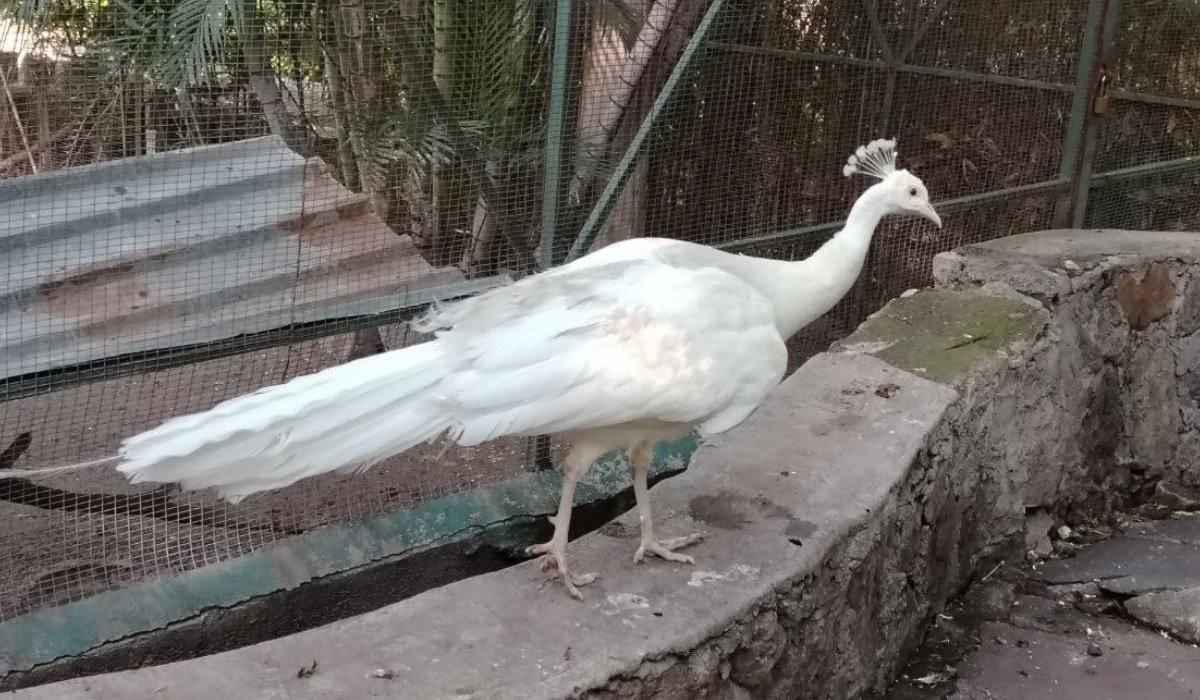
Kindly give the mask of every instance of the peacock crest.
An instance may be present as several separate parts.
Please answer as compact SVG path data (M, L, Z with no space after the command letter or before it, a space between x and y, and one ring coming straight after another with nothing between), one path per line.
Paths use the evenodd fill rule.
M896 171L896 139L878 139L858 148L855 154L851 155L843 169L843 173L846 177L850 177L857 173L877 178L882 180Z

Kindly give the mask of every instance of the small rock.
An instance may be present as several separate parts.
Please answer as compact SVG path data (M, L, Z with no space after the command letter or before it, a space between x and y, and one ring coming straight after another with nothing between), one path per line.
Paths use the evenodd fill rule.
M1062 525L1055 531L1060 540L1067 541L1073 538L1074 534L1073 530L1068 525Z
M393 671L387 669L379 668L370 673L368 677L380 679L393 679L394 675Z
M301 667L297 672L296 677L299 678L307 678L313 676L318 665L318 662L314 659L310 666Z
M1155 502L1147 502L1137 507L1134 511L1138 516L1151 520L1160 520L1170 517L1174 509L1166 505Z
M1075 276L1081 274L1082 270L1078 264L1072 260L1066 259L1061 264L1062 269L1067 272L1071 276Z
M891 398L899 392L900 388L897 384L891 383L886 383L878 386L875 391L876 395L882 398Z
M1086 653L1090 656L1095 657L1099 657L1103 655L1103 651L1099 644L1093 641L1089 643Z
M1068 556L1074 553L1080 549L1079 545L1063 540L1055 540L1051 542L1051 547L1054 554L1061 556Z
M973 586L964 597L962 603L964 611L968 615L989 621L1000 622L1008 620L1016 598L1015 585L996 579L992 579Z
M1136 663L1136 667L1140 669L1144 669L1149 668L1150 665L1148 661L1140 660Z

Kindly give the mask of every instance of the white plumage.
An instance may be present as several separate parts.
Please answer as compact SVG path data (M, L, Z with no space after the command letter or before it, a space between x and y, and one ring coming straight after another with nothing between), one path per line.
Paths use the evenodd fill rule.
M648 553L676 561L692 561L672 550L699 541L698 535L660 541L654 534L645 474L654 444L695 430L708 435L731 429L750 415L782 378L786 363L785 339L829 310L852 286L862 266L876 225L886 213L910 212L940 222L918 177L895 169L894 141L873 141L848 160L844 174L864 173L881 179L857 200L843 229L806 261L784 262L730 254L687 242L649 238L619 242L564 266L434 311L415 326L436 336L427 343L364 358L221 403L209 411L174 419L121 444L118 469L135 482L178 482L187 488L212 488L233 501L325 472L360 470L446 432L461 445L473 445L505 435L560 434L573 444L564 466L563 494L552 540L530 551L546 554L545 567L556 566L572 596L593 577L569 575L564 551L576 481L600 455L612 449L629 449L642 527L637 562Z

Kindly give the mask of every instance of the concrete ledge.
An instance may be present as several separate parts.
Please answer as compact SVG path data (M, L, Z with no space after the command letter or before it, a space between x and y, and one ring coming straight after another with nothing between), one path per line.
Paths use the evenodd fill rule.
M663 534L702 529L709 538L695 550L696 567L658 562L634 566L636 523L631 513L570 547L576 571L598 571L602 578L587 590L583 605L569 599L532 563L450 585L373 613L300 634L203 659L18 691L17 697L58 699L143 696L168 699L226 697L285 698L372 697L439 698L511 698L560 697L607 686L613 678L636 677L645 662L667 670L672 660L715 637L711 675L718 676L722 658L758 627L742 629L738 623L752 603L772 596L775 590L802 589L828 555L894 500L894 490L922 449L925 433L936 425L956 394L952 390L895 369L872 357L823 355L806 366L743 429L698 451L688 472L654 488L652 494ZM896 385L903 401L876 395L878 385ZM843 437L848 429L874 437L847 445ZM379 667L395 673L391 681L369 677ZM311 677L297 678L298 669L319 662ZM753 673L748 664L740 664L738 674ZM669 687L673 673L659 681Z
M150 696L163 699L384 697L407 698L855 698L884 689L922 634L925 623L976 576L1003 560L1024 557L1026 526L1044 509L1069 522L1104 516L1167 478L1187 483L1199 480L1200 282L1195 279L1196 239L1175 234L1046 231L940 256L936 266L939 288L894 302L832 351L815 357L794 374L744 426L699 450L687 472L652 489L660 532L667 536L703 529L709 538L695 550L697 566L631 562L637 528L631 513L570 545L575 570L600 573L582 605L571 600L531 562L433 590L385 609L273 641L201 659L28 689L15 696L61 700Z

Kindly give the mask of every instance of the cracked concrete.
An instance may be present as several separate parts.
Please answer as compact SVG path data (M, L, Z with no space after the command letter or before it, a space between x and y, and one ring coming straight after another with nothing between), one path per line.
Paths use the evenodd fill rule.
M1134 595L1165 590L1177 590L1193 585L1200 585L1200 545L1143 539L1118 537L1087 548L1074 557L1049 561L1037 568L1036 577L1049 584L1063 584L1097 582L1101 589L1120 595Z

